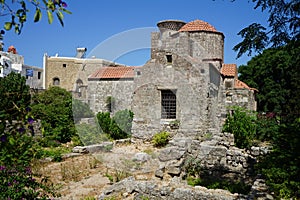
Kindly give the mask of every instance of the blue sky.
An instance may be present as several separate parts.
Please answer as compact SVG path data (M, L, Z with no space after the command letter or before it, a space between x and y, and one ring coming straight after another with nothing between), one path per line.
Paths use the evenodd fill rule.
M65 14L65 27L61 26L56 18L51 26L47 23L47 17L43 15L42 20L37 23L33 23L33 13L32 11L21 35L17 35L12 31L8 32L4 35L5 51L10 45L14 45L17 49L18 53L24 56L25 64L42 67L42 60L45 52L50 56L57 54L61 56L71 57L76 55L76 47L87 47L87 57L95 56L101 58L115 58L117 62L129 65L143 65L149 58L150 32L156 29L157 22L167 19L176 19L188 22L198 19L208 22L225 35L225 47L224 52L225 58L224 63L230 63L245 64L251 58L244 56L236 60L236 52L232 51L232 47L242 40L237 34L241 29L254 22L261 23L265 25L267 21L267 14L253 8L254 4L245 0L237 0L233 3L228 0L184 0L186 1L172 0L107 0L65 0L68 4L68 9L74 13L70 15ZM1 18L2 25L5 18ZM113 54L110 57L105 54ZM34 7L29 9L34 11Z

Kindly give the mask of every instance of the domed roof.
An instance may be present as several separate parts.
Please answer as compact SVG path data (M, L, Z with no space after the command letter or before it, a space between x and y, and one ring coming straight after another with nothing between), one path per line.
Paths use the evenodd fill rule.
M197 20L192 21L186 24L182 27L181 28L179 31L182 32L187 32L202 31L217 32L219 33L212 25L204 21L200 20L197 19Z

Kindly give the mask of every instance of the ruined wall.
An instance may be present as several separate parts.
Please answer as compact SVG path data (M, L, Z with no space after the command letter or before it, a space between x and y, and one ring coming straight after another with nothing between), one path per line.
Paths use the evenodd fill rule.
M229 107L233 106L237 106L242 107L248 110L256 110L257 104L255 99L255 95L253 90L238 88L228 88L226 91L226 99L225 104L227 108L227 109L231 109Z

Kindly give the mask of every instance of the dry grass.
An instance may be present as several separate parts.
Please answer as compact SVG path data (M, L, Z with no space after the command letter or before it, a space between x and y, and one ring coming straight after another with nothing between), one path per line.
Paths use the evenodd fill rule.
M74 199L92 199L101 194L104 188L129 176L133 176L137 179L146 180L153 178L155 172L157 161L142 163L137 162L132 160L132 157L138 152L145 152L151 155L152 159L156 158L157 150L152 148L152 145L148 145L120 144L110 152L91 155L83 155L76 157L66 159L61 162L47 162L35 161L33 165L33 172L41 177L48 177L50 182L54 183L60 194L62 195L61 200ZM121 197L117 196L111 199L122 199Z

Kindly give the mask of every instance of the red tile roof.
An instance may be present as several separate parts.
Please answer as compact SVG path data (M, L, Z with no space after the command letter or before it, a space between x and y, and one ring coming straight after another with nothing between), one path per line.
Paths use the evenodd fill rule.
M251 88L245 83L237 79L235 81L235 88L245 88L250 90Z
M204 21L200 20L196 20L192 21L186 24L182 27L181 28L179 31L182 32L190 32L199 31L203 31L218 32L212 25Z
M89 79L113 79L130 78L134 78L134 69L138 67L131 67L119 66L117 67L105 67L101 68L89 76Z
M222 75L227 76L237 77L237 68L236 64L222 64L221 73Z

